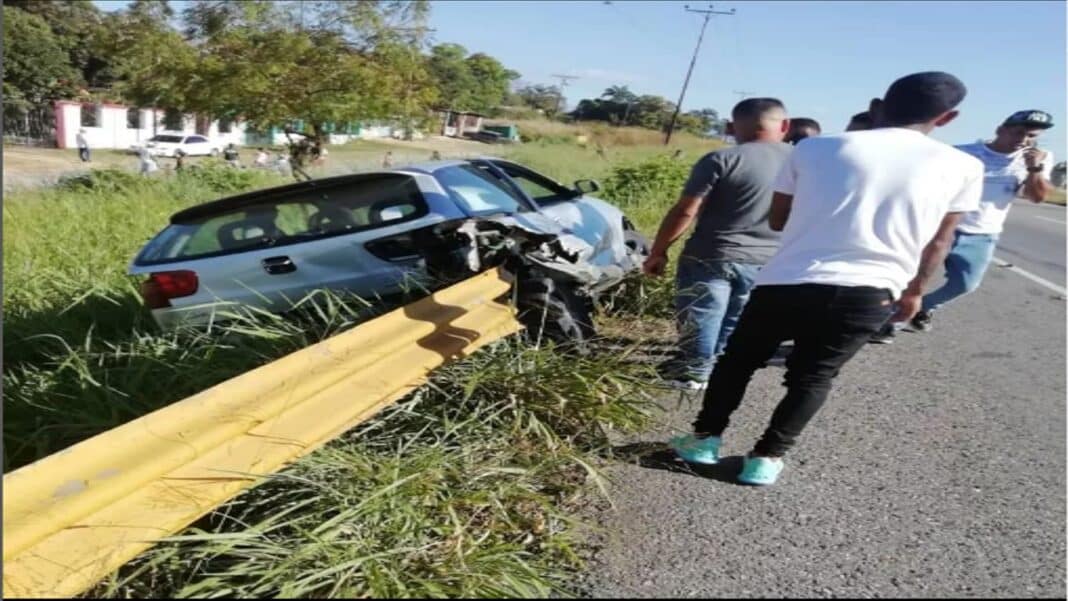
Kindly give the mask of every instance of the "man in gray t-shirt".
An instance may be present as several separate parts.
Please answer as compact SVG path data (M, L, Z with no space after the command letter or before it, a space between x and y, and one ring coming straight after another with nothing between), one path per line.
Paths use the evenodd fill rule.
M734 107L727 133L734 136L739 145L708 153L696 163L679 200L664 218L643 270L648 275L657 276L665 274L669 246L683 234L696 217L697 225L684 247L676 275L676 316L680 339L676 356L659 367L661 376L675 387L692 390L705 388L715 357L722 351L748 297L756 271L777 251L779 235L769 228L768 219L774 179L793 147L782 142L790 124L781 101L770 98L745 99Z

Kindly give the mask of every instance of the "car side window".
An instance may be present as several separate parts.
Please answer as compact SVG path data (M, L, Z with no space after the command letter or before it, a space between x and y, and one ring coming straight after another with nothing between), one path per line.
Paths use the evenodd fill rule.
M187 143L204 143L208 141L204 138L199 136L191 136L186 139Z
M394 175L386 177L365 178L330 187L298 191L272 202L237 208L184 223L171 224L150 246L141 260L150 263L228 254L232 252L277 246L385 227L417 219L430 211L415 181L409 176Z
M521 199L511 192L491 175L472 165L454 166L435 171L435 176L445 189L451 198L469 212L475 214L504 213L515 213L526 209Z
M511 164L501 162L495 163L497 167L504 171L519 187L540 205L549 204L571 200L576 196L573 192L551 180L532 171L527 170Z

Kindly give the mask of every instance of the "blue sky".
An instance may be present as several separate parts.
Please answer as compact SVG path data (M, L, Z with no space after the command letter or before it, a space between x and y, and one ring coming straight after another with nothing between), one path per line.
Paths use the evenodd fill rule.
M882 95L894 78L917 71L944 70L961 78L970 89L958 119L935 135L946 142L961 143L992 136L997 124L1016 109L1042 109L1053 114L1056 125L1039 143L1063 159L1067 153L1065 3L1061 1L961 2L766 2L714 2L715 10L736 9L736 15L712 17L683 106L684 110L711 107L726 115L742 91L781 98L792 115L816 118L827 133L842 131L851 114L866 109L870 98ZM433 1L431 21L435 42L453 42L495 56L529 83L557 83L552 74L578 75L565 90L570 105L585 97L598 96L608 85L625 84L638 93L652 93L676 101L700 30L702 16L684 11L683 5L704 9L709 5L693 1L477 1ZM96 3L109 8L126 5L126 1Z

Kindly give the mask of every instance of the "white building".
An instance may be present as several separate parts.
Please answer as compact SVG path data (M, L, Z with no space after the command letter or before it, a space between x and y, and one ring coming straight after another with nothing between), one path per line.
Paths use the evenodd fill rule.
M282 129L276 127L262 133L251 130L240 120L208 120L170 110L128 107L124 105L104 103L96 104L71 101L57 101L55 105L56 144L58 148L77 148L77 132L83 128L90 148L128 149L132 146L142 144L158 133L177 133L203 135L220 147L233 143L239 146L280 146L288 144L288 138ZM401 129L392 125L377 123L354 124L344 127L344 133L334 132L329 134L327 144L341 144L358 139L400 138L404 134ZM298 120L295 127L299 131L303 126ZM415 138L422 138L424 134L416 133Z
M159 109L143 109L108 103L94 104L69 101L58 101L55 105L56 143L58 148L77 148L76 137L80 129L84 129L87 142L91 148L127 149L132 146L142 144L156 134L164 131L204 135L221 146L231 143L243 145L245 137L244 123L226 120L198 121L195 116Z

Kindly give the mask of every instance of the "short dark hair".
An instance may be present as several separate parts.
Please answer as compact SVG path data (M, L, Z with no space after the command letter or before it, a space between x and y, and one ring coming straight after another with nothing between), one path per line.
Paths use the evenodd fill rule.
M813 128L818 131L822 132L822 129L819 123L815 119L800 117L790 118L791 130L798 130L804 128Z
M864 111L853 115L850 119L851 123L855 122L859 124L863 124L870 127L872 124L872 119L871 115L868 111Z
M943 72L920 72L903 77L892 83L885 94L882 112L886 124L901 126L927 122L955 108L966 96L967 90L964 84L953 75Z
M790 127L788 132L783 141L790 144L796 144L807 137L809 137L807 133L802 132L806 129L815 129L817 133L821 133L822 129L817 121L810 118L798 117L790 119Z
M775 98L748 98L736 104L731 112L732 120L737 121L744 119L759 119L772 110L785 110L783 103L779 100Z

